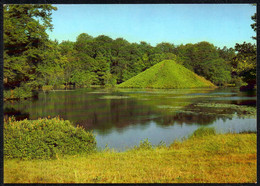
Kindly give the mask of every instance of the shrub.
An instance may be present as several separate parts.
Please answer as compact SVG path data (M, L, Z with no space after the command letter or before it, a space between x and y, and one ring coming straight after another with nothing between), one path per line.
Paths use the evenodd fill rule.
M8 118L4 123L4 154L5 158L35 159L45 159L54 158L58 155L64 155L66 154L73 155L81 153L88 153L92 152L96 150L96 141L94 135L90 132L85 131L82 127L75 127L67 120L62 120L57 117L52 119L47 119L29 120L15 121L14 118Z
M215 129L212 127L201 127L199 128L193 132L194 133L190 136L193 137L202 137L211 135L215 135L216 133Z

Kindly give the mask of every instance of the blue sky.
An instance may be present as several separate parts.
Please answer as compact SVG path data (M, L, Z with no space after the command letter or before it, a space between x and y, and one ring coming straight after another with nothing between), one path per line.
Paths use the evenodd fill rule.
M144 41L154 46L159 43L164 42L169 42L176 45L190 43L196 43L202 41L207 41L221 48L224 46L230 47L234 47L236 43L249 42L253 43L255 42L251 37L256 34L251 28L250 24L252 24L251 16L256 12L256 7L249 4L154 4L146 5L112 4L108 5L86 4L84 5L54 5L59 9L52 14L54 28L52 32L48 32L51 39L56 39L60 42L63 40L75 41L78 35L82 33L86 33L95 37L99 35L106 35L114 39L121 37L131 42L137 42Z

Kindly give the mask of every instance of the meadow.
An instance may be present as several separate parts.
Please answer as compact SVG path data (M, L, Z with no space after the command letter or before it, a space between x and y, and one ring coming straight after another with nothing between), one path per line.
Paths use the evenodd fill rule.
M94 149L85 152L75 153L81 149L75 148L74 153L62 154L61 151L56 151L56 155L43 158L36 157L26 158L13 158L6 156L4 158L4 182L7 183L255 183L257 178L256 173L256 133L226 134L217 134L213 128L207 128L203 127L198 129L189 137L182 141L174 141L171 145L167 146L163 143L154 147L148 140L141 141L139 145L124 152L117 152L112 149L107 148L102 150ZM68 141L71 136L60 135L66 140L55 139L61 141ZM54 123L50 121L55 120L59 122L58 118L50 119L45 119L46 123ZM18 124L19 122L12 121L11 123L21 127L25 128L25 125ZM81 136L85 136L86 133L82 131ZM92 138L89 134L87 138ZM3 152L6 153L6 147ZM84 138L76 138L80 140Z

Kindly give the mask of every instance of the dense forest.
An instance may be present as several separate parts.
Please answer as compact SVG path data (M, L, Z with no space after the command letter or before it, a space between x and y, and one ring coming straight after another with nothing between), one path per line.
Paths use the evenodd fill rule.
M139 43L131 43L123 38L119 38L113 39L105 35L101 35L94 37L86 33L79 34L75 42L69 41L65 41L59 42L50 40L46 31L53 29L51 14L58 9L51 5L42 5L4 5L4 95L5 99L30 97L34 94L31 91L52 88L63 88L72 85L76 87L82 87L94 85L109 86L114 86L121 83L142 72L161 61L174 59L178 63L198 74L218 86L223 86L232 85L239 86L246 83L248 88L254 88L256 81L256 45L249 43L236 44L233 48L222 47L221 49L206 41L193 44L187 44L175 45L174 43L162 42L155 46L143 41ZM256 14L251 17L254 22L251 26L256 32Z

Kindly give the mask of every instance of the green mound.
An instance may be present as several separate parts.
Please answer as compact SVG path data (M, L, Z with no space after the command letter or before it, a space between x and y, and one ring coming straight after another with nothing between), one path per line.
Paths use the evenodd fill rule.
M122 83L118 85L118 87L133 88L189 88L210 87L215 87L215 85L209 81L202 77L198 75L172 60L164 60L141 73Z

